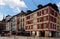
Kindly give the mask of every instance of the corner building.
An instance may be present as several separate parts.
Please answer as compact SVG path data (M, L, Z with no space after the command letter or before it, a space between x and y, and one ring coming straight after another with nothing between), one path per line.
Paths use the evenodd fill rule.
M29 32L31 36L35 35L33 36L38 36L49 37L47 36L55 37L57 34L57 21L56 23L57 19L56 21L57 17L57 14L59 11L56 5L54 4L48 3L50 4L48 4L44 6L40 5L37 7L39 8L33 11L31 11L29 12L31 13L27 12L28 14L26 16L26 21L25 19L26 22L25 31Z

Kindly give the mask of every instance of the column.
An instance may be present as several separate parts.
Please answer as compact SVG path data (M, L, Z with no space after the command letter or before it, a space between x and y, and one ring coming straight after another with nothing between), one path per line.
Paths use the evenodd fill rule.
M37 31L37 35L35 36L39 36L39 31Z
M49 33L49 31L45 31L45 37L48 37Z
M35 36L35 31L32 31L32 35Z

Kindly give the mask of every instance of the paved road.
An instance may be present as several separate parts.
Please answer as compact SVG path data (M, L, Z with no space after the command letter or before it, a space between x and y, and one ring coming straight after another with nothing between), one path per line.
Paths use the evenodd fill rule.
M60 39L60 38L54 38L42 37L30 37L18 36L12 36L10 37L0 37L0 39Z

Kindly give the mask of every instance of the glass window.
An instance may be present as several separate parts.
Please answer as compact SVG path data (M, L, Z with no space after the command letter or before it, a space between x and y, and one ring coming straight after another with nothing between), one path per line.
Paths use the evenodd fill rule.
M33 18L33 14L29 17L32 18Z
M44 19L45 22L47 20L45 16Z
M30 19L30 16L27 16L26 18L27 20Z
M24 23L23 21L23 25L24 27Z
M54 10L50 9L51 16L52 15L54 15Z
M46 14L46 10L42 10L42 14L45 15Z
M37 16L41 16L41 11L39 12L37 12Z
M44 10L44 16L46 14L46 10Z
M42 18L37 18L37 22L41 22L42 20Z
M19 21L22 22L22 19Z
M33 25L31 25L31 29L33 29Z
M30 21L32 25L33 21L33 20Z
M40 23L39 25L38 23L37 28L37 29L41 29L42 28Z
M44 23L44 30L46 27L46 23Z
M23 21L24 23L24 19L23 17Z

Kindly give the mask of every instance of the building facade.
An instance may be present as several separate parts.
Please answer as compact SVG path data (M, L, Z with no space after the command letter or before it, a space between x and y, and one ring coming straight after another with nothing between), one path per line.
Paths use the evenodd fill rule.
M58 12L57 19L57 36L60 37L60 14Z
M21 11L19 14L13 16L8 20L6 24L7 24L8 27L5 28L7 29L5 30L16 31L23 29L27 32L29 32L32 37L33 35L36 36L44 36L42 37L47 36L45 37L51 36L52 37L57 36L57 33L59 33L60 35L59 31L60 33L60 19L59 21L60 17L60 16L58 8L55 4L48 3L50 4L44 5L46 6L38 5L38 8L36 10L32 11L29 10L26 12Z
M17 17L17 28L18 30L25 29L25 17L26 13L22 11L20 13L16 15Z
M57 17L58 10L56 9L54 9L58 7L54 4L48 4L42 7L38 7L38 9L34 11L30 14L29 13L26 17L26 30L28 33L29 31L31 35L40 36L56 36L57 26L57 21L56 23L57 19L56 21ZM41 5L40 4L40 6L41 6ZM53 8L53 7L54 7L54 8Z

